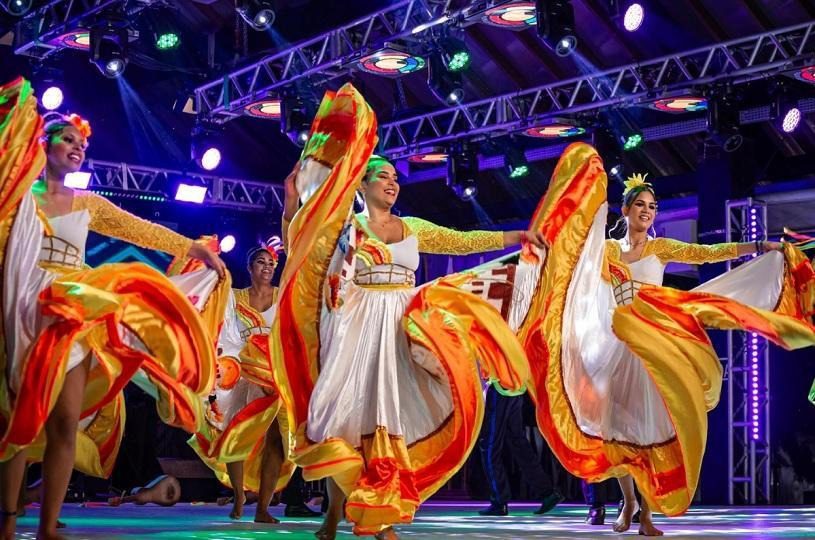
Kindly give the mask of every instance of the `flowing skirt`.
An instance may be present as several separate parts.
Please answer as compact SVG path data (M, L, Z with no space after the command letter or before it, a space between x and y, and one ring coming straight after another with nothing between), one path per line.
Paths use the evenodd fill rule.
M550 240L551 249L542 266L538 286L544 294L536 295L519 333L531 362L533 392L536 399L538 424L554 453L569 472L592 481L631 474L653 509L674 516L686 511L697 487L707 430L707 412L718 403L722 380L722 366L705 332L705 327L755 332L789 349L815 344L815 330L811 323L815 285L811 266L804 256L792 247L757 259L690 292L661 287L643 286L630 305L616 306L604 263L604 230L606 222L606 178L599 156L590 146L578 143L567 148L556 169L548 191L562 193L569 206L559 213L556 205L536 223Z
M94 474L109 471L120 437L122 423L120 390L140 369L157 390L157 408L163 421L194 433L205 419L201 400L213 384L215 368L212 334L197 310L216 310L225 305L229 282L220 282L212 275L186 278L208 291L206 296L196 294L190 298L165 276L142 264L111 264L96 269L57 273L40 268L38 259L45 228L29 190L33 180L43 165L44 155L39 141L42 125L28 83L20 80L0 89L0 197L0 253L2 257L2 336L4 344L0 374L0 460L7 459L30 446L33 452L43 444L43 427L61 391L66 373L90 354L92 360L80 418L93 420L86 426L87 440L80 438L79 449L96 447L97 454L87 459L84 467Z

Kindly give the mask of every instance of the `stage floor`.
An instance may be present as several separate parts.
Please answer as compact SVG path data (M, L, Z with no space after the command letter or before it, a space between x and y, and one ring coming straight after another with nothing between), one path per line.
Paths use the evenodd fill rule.
M288 539L314 539L313 532L319 527L319 520L286 520L278 525L262 525L251 522L254 506L247 506L247 515L241 523L228 520L228 507L219 507L213 504L200 505L180 504L170 508L152 506L138 507L130 505L114 508L97 504L85 506L66 505L61 518L69 525L63 532L69 539L131 540L149 538L174 540L185 539L239 540L273 536ZM474 513L485 504L461 501L429 503L423 506L412 525L397 528L403 538L420 539L455 538L468 539L549 538L591 538L601 536L619 536L611 531L610 521L603 527L591 527L583 523L586 507L578 505L561 505L551 513L541 517L530 514L536 506L529 504L511 505L511 516L499 518L483 518ZM692 538L792 538L815 537L815 507L697 507L681 518L670 519L659 516L657 522L671 539ZM29 507L27 515L19 520L18 538L34 538L38 509ZM352 538L350 527L342 523L338 538ZM272 508L274 515L280 517L282 507Z

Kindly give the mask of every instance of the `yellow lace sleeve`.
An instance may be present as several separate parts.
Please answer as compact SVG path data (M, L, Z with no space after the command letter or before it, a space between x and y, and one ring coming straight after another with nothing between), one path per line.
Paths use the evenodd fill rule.
M658 238L649 243L650 251L658 257L664 265L670 262L678 262L690 264L698 264L720 262L734 259L738 257L738 243L724 243L708 245L685 243L677 240L666 238Z
M418 240L420 252L437 254L462 255L498 250L504 248L503 231L474 231L462 232L436 225L423 219L412 217L404 217L403 221L410 231Z
M109 237L123 240L144 248L157 250L180 257L186 256L194 240L185 237L165 227L140 218L118 207L106 199L93 193L86 192L75 195L74 210L88 209L91 217L90 230Z

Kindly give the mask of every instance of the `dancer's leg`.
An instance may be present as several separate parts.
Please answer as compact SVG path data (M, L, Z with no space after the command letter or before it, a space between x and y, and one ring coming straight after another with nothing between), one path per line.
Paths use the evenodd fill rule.
M57 532L57 521L67 489L75 458L76 435L90 362L89 356L81 364L67 373L64 384L56 403L45 424L46 436L46 444L43 462L43 481L42 502L37 539L57 539L62 538Z
M255 522L266 523L280 523L277 519L269 514L269 508L279 476L283 459L283 443L278 424L276 420L267 431L264 452L261 458L261 472L260 487L256 509Z
M0 540L13 540L15 536L16 521L19 495L26 467L26 454L24 450L19 452L9 460L0 464Z
M233 490L233 506L230 515L230 519L238 520L242 517L244 502L245 504L244 481L244 461L238 461L232 462L226 464L227 471Z
M329 506L325 515L324 521L321 527L314 535L321 540L332 540L335 538L338 524L342 516L345 499L345 495L333 479L329 477L327 480L327 488L329 500Z
M652 520L652 514L649 506L644 497L642 497L641 504L640 524L639 531L639 535L652 536L661 536L665 533L655 527Z
M623 495L623 509L612 527L615 532L622 532L627 531L630 527L633 516L639 509L635 494L633 477L629 475L618 479Z

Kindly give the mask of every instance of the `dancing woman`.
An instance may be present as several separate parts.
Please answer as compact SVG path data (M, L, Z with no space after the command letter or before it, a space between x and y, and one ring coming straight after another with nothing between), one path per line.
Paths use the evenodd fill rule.
M508 390L518 392L526 379L526 361L514 336L498 312L485 301L457 287L474 276L462 276L417 288L414 281L420 252L465 254L500 249L524 240L542 245L539 236L531 232L453 231L416 218L400 218L390 213L400 190L395 168L383 158L371 157L377 124L367 104L349 84L333 96L329 94L321 106L298 174L289 178L287 192L303 200L302 208L288 200L288 258L282 279L278 314L269 343L278 386L296 433L295 462L302 467L306 479L329 478L330 507L318 538L334 538L344 503L355 533L395 539L394 524L410 523L418 506L460 468L476 440L484 410L476 359L480 361L485 376L499 381ZM350 214L356 189L363 193L368 215Z
M593 482L617 476L625 494L625 506L614 528L618 533L628 528L637 509L633 481L642 493L641 535L661 535L652 522L651 509L676 516L687 511L697 486L706 437L706 414L718 401L722 379L722 366L704 331L704 327L754 331L789 349L815 344L815 330L811 323L815 284L812 269L805 257L793 247L767 242L705 246L646 236L657 210L653 186L636 177L627 183L623 210L629 227L622 241L605 241L607 179L596 151L583 143L568 147L553 174L550 191L567 189L575 194L572 213L559 225L570 233L552 239L551 248L541 266L538 283L548 294L535 297L519 333L530 360L539 427L562 464L572 473ZM665 264L674 261L696 264L726 260L766 250L770 252L690 292L661 287ZM543 223L544 234L553 225Z
M273 379L268 369L241 361L240 353L251 336L267 336L275 316L278 288L272 285L272 279L278 263L278 255L273 247L258 247L248 252L247 267L252 285L246 289L232 290L218 344L218 372L215 389L208 401L207 418L216 435L198 433L189 441L222 482L232 486L234 493L233 507L230 514L231 519L240 519L246 499L245 489L258 493L255 522L278 523L267 511L275 490L284 487L295 467L287 459L289 429L280 427L277 418L281 402L274 390Z
M167 252L202 259L223 275L224 263L210 250L163 227L137 218L92 193L76 193L62 183L66 174L81 168L91 127L76 116L60 118L46 127L44 145L40 141L42 125L29 84L21 79L0 88L0 238L3 269L3 368L0 372L0 489L2 518L1 539L14 537L17 500L27 455L46 438L43 457L43 491L38 539L60 538L56 531L57 518L74 462L79 420L93 416L115 399L140 367L159 390L158 410L164 422L195 432L204 416L200 400L211 387L215 364L209 333L196 309L219 287L228 286L228 280L219 281L215 273L193 276L202 285L191 293L197 305L161 274L141 264L113 264L90 270L83 268L85 245L88 230ZM108 443L97 449L101 456L110 450L110 439L100 438ZM45 164L46 178L30 188Z

